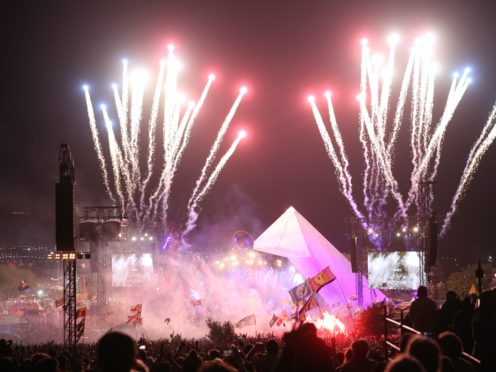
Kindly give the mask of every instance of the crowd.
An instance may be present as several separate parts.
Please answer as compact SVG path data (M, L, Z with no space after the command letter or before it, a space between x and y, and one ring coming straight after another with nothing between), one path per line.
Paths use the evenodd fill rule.
M126 334L113 331L106 334L95 344L79 344L76 350L65 350L59 345L52 343L40 345L20 345L4 340L0 340L0 371L60 372L71 371L137 371L141 372L184 371L226 371L289 372L296 371L383 372L429 372L496 371L496 344L492 340L496 334L496 290L482 293L479 306L475 308L470 299L461 302L450 292L445 303L438 311L423 288L419 288L418 299L413 302L409 317L414 327L420 329L425 335L406 333L399 340L400 351L386 360L382 341L369 339L348 339L347 348L336 347L336 341L322 338L313 323L302 323L279 338L268 335L247 336L239 335L228 342L213 342L207 339L187 341L176 335L164 340L149 340L142 338L137 342ZM472 347L482 364L474 364L462 355L463 350L472 351L466 347Z

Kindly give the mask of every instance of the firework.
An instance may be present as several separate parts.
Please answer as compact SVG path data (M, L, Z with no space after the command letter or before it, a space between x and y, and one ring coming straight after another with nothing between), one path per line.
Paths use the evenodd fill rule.
M395 106L391 108L393 77L396 73L395 62L396 48L399 38L394 34L389 40L389 54L385 64L379 55L372 55L367 40L363 38L360 77L360 92L357 98L359 105L359 137L365 161L362 190L364 211L360 209L353 195L353 186L348 159L335 115L330 91L325 93L330 126L328 130L313 96L308 99L320 134L336 172L340 189L365 230L386 233L371 237L376 248L387 246L394 228L408 223L408 215L412 210L431 214L434 195L431 187L426 194L421 191L421 184L432 184L436 178L441 157L444 138L452 118L470 82L470 69L466 68L461 75L454 74L442 114L437 122L433 121L435 78L438 69L432 58L434 38L429 34L416 40L409 57L401 81L400 91ZM464 172L441 230L441 235L445 234L458 204L472 177L482 156L496 136L495 118L496 107L491 113L481 135L470 152ZM398 134L403 123L409 121L411 160L410 184L407 194L403 196L393 171ZM410 117L405 119L405 112L409 105Z
M154 221L159 221L166 227L169 201L174 178L190 138L193 127L215 79L214 75L210 74L197 102L189 101L179 93L179 78L181 66L174 52L174 47L169 45L167 59L161 61L154 87L149 114L145 115L147 83L149 79L148 75L143 69L130 73L127 60L123 61L122 84L120 90L116 83L112 85L113 94L118 121L118 125L114 126L106 106L102 105L101 109L108 140L108 149L110 157L110 171L107 170L107 161L104 157L93 106L88 86L84 86L85 97L90 127L94 144L106 191L111 200L120 204L124 212L141 228ZM244 86L240 91L221 126L188 203L188 233L194 226L198 214L199 204L214 184L222 169L233 154L243 136L239 135L214 169L210 172L224 137L246 92Z

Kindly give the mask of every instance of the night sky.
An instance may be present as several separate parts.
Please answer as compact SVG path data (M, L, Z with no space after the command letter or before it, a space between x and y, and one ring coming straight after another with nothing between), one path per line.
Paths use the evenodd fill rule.
M225 139L224 150L241 127L249 133L204 201L200 225L192 237L206 246L226 244L235 230L247 230L256 236L292 205L341 250L347 250L345 218L353 214L338 189L333 167L327 156L306 98L310 92L319 95L326 89L332 89L338 118L346 144L354 178L356 199L361 200L360 187L363 161L357 135L358 128L356 95L359 88L360 38L369 37L372 49L386 51L386 37L392 30L401 33L400 57L404 60L414 38L429 30L438 34L436 57L442 67L436 88L437 115L444 104L453 71L471 65L473 80L454 117L446 136L436 191L435 209L441 214L447 211L470 149L479 134L496 98L495 38L496 34L495 8L490 1L406 1L264 1L204 0L200 1L12 1L0 6L1 75L0 126L0 243L54 244L54 184L58 177L57 158L60 143L69 143L76 165L78 206L107 205L87 120L82 84L89 83L95 104L103 102L113 105L110 83L121 80L121 58L129 58L131 66L145 66L156 74L158 60L166 56L168 43L173 42L185 66L182 83L197 97L208 73L213 70L218 77L196 125L173 189L171 219L184 223L187 201L211 143L240 86L246 84L249 90ZM456 214L447 237L439 243L441 254L473 262L479 254L484 260L494 249L494 212L496 205L494 169L496 162L496 143L487 153ZM408 148L404 132L395 171L404 187L410 167Z

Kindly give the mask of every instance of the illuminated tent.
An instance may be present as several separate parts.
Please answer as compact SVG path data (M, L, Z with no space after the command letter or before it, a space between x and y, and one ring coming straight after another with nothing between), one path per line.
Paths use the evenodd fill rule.
M342 254L314 227L300 214L292 206L255 240L254 249L259 251L284 257L288 259L304 277L309 278L314 276L327 266L336 275L336 280L322 288L319 293L327 303L328 307L339 303L346 306L348 302L356 305L357 292L356 287L356 275L352 271L350 261ZM362 279L363 291L363 303L366 307L374 301L382 301L385 297L383 293L369 288L367 279L364 275Z

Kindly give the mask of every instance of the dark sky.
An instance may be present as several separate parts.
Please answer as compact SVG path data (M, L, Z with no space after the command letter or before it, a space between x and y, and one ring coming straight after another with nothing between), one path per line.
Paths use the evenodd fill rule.
M446 213L471 146L477 137L496 98L495 37L496 33L495 10L490 1L406 1L250 1L221 0L183 1L22 1L2 2L0 13L1 71L0 130L0 241L7 242L53 243L54 183L57 179L57 156L60 142L71 145L76 164L79 206L107 204L90 135L81 85L89 82L95 102L111 102L110 82L120 79L120 60L127 56L131 63L155 68L159 58L166 55L166 44L174 42L186 68L184 84L198 95L207 72L214 70L219 77L199 119L175 185L171 214L179 221L184 218L185 203L215 134L240 85L245 82L250 90L235 119L226 143L233 137L235 128L245 127L250 137L240 146L204 203L198 231L208 244L223 244L236 229L246 229L257 235L289 206L293 205L332 242L343 250L347 250L345 217L351 216L351 211L338 189L333 167L327 157L305 97L311 92L319 94L329 87L335 92L335 105L351 161L355 184L359 185L363 163L357 137L357 106L354 98L358 90L360 39L367 35L373 49L386 50L385 37L394 29L402 35L403 58L414 37L432 29L438 36L437 58L443 68L437 87L436 105L443 106L452 72L467 65L473 68L473 81L448 130L440 169L435 206L439 213ZM450 232L440 244L441 254L469 260L475 259L478 251L483 258L493 251L494 214L496 195L494 185L496 146L488 151L454 219ZM397 175L406 175L408 152L406 142L398 154ZM29 216L17 215L14 211L27 212Z

